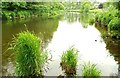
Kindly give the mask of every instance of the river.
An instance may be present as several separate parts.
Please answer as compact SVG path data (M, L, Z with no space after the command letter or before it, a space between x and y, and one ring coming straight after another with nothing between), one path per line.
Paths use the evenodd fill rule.
M102 73L101 75L104 76L109 76L115 74L119 74L120 72L119 68L120 68L120 45L120 40L117 39L105 38L102 37L102 29L99 28L94 25L88 25L87 23L87 19L91 17L87 14L82 16L80 13L72 12L67 12L62 16L58 18L58 17L53 19L40 17L32 17L27 19L23 19L11 21L2 21L2 75L5 76L10 76L14 75L15 71L15 57L14 53L7 49L9 46L12 40L13 36L22 31L28 30L35 33L36 35L42 39L43 43L42 48L46 50L47 49L52 56L52 60L51 62L50 60L48 65L49 69L50 70L44 71L44 75L47 76L58 76L65 73L61 69L60 65L61 57L63 52L72 46L74 46L79 51L78 56L77 71L77 75L80 76L81 76L81 67L84 62L88 62L89 61L92 63L96 64L96 66L100 69Z

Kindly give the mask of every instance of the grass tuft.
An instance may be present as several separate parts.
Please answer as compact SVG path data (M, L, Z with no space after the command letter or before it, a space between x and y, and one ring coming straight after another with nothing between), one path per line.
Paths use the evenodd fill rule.
M62 54L61 61L62 59L61 64L62 68L64 69L66 74L75 74L76 72L77 58L78 51L74 48L71 48L69 49Z
M31 32L28 31L22 32L16 35L18 36L16 38L15 36L12 42L12 48L15 53L16 61L16 75L21 76L42 76L42 69L47 60L48 56L46 52L42 52L41 49L41 40L33 34Z
M84 63L83 65L82 74L83 78L100 78L100 74L101 74L100 70L98 68L97 69L95 64L91 64L89 61L88 63Z

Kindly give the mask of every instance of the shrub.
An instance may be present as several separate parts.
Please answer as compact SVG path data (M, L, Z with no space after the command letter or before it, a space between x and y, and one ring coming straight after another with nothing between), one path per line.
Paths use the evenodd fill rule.
M19 11L18 13L17 11L17 16L20 18L25 18L24 11Z
M11 13L10 11L2 11L2 19L8 20L6 19L11 19L11 15L10 17Z
M97 21L101 21L101 20L103 16L103 12L99 12L95 15L95 19L97 19Z
M115 17L119 17L119 11L118 10L114 10L110 12L109 11L105 12L98 12L96 15L96 19L102 23L102 24L107 26L111 20Z
M16 13L14 12L13 11L10 15L12 18L13 19L16 17Z
M97 69L95 64L91 64L89 61L88 63L84 63L83 65L82 74L83 78L100 78L100 74L101 74L100 70L98 68Z
M111 34L111 36L120 36L120 18L116 17L114 17L110 22L108 25L108 30Z
M108 24L113 17L113 15L109 12L105 12L103 15L102 19L101 20L102 23L106 25L108 25Z
M24 31L26 32L22 32L18 34L17 33L17 37L14 37L12 44L12 48L15 53L16 59L16 74L19 76L41 76L42 74L42 69L47 60L47 53L44 52L44 54L41 50L41 43L40 39L33 34L28 31Z
M76 72L75 68L76 70L77 61L77 57L78 51L76 49L72 48L68 49L65 53L63 53L61 58L62 62L61 61L62 67L62 68L66 70L64 71L68 74L72 74Z

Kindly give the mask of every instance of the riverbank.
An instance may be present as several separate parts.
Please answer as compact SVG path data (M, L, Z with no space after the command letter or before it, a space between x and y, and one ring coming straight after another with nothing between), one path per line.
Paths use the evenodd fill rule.
M97 25L98 23L100 27L106 27L109 35L113 38L115 38L119 39L120 37L120 11L118 10L107 11L103 10L104 11L97 12L95 16L95 22Z
M89 10L89 12L94 13L101 12L103 10L101 9L92 9L94 10ZM67 12L77 12L84 13L80 10L79 9L75 10L67 10Z
M3 76L9 75L12 76L14 75L15 60L15 56L14 52L10 51L6 51L6 50L8 46L9 48L8 43L10 43L14 35L22 31L26 30L26 28L31 32L34 32L37 36L41 38L43 43L42 47L43 49L47 49L50 51L54 61L50 61L49 65L47 66L51 69L46 72L45 71L45 76L57 76L61 74L60 72L65 72L64 71L64 70L62 71L60 65L62 53L72 45L72 44L76 46L74 47L80 51L79 53L78 51L80 57L77 65L79 65L76 72L79 75L77 76L81 76L81 72L80 65L84 63L85 60L85 62L90 61L92 61L99 66L99 68L103 74L101 75L104 76L108 75L107 76L111 73L117 73L117 66L120 65L115 63L119 61L114 60L109 54L109 49L106 49L106 47L104 41L101 36L101 34L94 26L88 25L87 27L83 27L83 24L84 18L87 19L87 15L86 13L86 17L78 17L81 16L79 15L81 14L68 12L69 13L65 13L64 17L60 17L62 18L62 20L56 19L44 19L37 17L29 19L22 19L21 21L17 20L10 21L6 22L3 21L2 25L2 32L3 38L2 36L3 42L2 48L3 46L3 55L2 53L3 61L3 68L2 66L3 72ZM119 47L116 46L115 50L114 47L115 46L110 46L111 49L110 50L114 52L114 51L118 50L119 52ZM109 70L113 70L111 71L105 71L104 69ZM72 22L70 21L65 21L68 20L72 20ZM115 45L120 45L116 43ZM53 72L56 70L56 73ZM77 20L80 19L81 18L81 20ZM112 45L111 42L110 45ZM26 27L25 26L23 25L26 25ZM85 16L84 14L83 16ZM90 17L92 17L91 15ZM110 63L109 61L110 59ZM107 65L107 69L106 67ZM70 17L71 16L73 17ZM109 47L109 44L108 45ZM9 70L11 71L8 71Z
M33 16L37 17L40 16L51 18L52 18L56 17L60 15L64 12L64 8L63 4L58 2L59 3L51 3L47 2L49 3L43 2L38 3L36 2L3 2L2 5L2 19L5 20L17 19L26 18Z
M9 20L18 19L22 19L30 17L36 17L41 16L51 18L57 17L63 14L64 11L63 10L51 12L49 13L40 13L36 11L36 12L28 10L26 11L27 10L15 11L3 10L2 13L2 20Z

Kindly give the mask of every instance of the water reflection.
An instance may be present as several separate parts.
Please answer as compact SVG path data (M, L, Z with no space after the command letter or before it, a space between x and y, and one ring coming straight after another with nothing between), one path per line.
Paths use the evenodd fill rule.
M110 47L113 45L120 44L115 42L116 44L108 42L110 43L109 44L101 37L102 35L98 29L97 29L93 26L89 26L87 23L90 16L85 14L73 13L69 12L71 13L66 13L63 20L55 19L37 18L33 18L26 20L11 21L7 22L3 22L3 26L2 31L3 29L2 35L3 45L2 43L3 49L2 59L3 65L3 75L7 75L12 74L9 72L9 68L11 70L13 69L14 71L14 53L13 53L9 51L5 52L8 47L8 43L10 43L12 39L12 35L14 35L26 29L25 26L27 26L28 30L32 31L33 32L42 39L43 43L43 49L46 49L51 50L52 57L52 61L48 63L49 70L47 70L47 72L43 73L47 76L54 76L65 75L64 71L62 71L62 69L60 66L61 58L63 51L65 51L69 48L74 45L75 48L79 50L78 59L77 69L76 71L77 75L81 76L81 66L84 62L88 62L89 60L92 64L93 63L97 64L97 67L101 70L102 74L102 76L108 76L112 73L118 73L118 65L114 59L119 59L119 53L115 50L116 48L118 52L119 51L117 47L118 46L114 46L117 48ZM115 52L118 57L118 58L111 56L110 52L111 53L113 53ZM109 41L108 39L106 40Z
M47 46L47 45L52 38L53 37L53 33L57 30L58 25L58 21L57 17L56 19L38 18L29 18L31 19L26 19L11 21L3 21L2 24L2 44L3 42L2 47L2 69L3 69L2 71L3 75L13 75L13 73L7 70L12 70L10 71L14 70L14 63L15 65L14 61L15 57L14 58L14 53L10 51L6 51L9 46L10 42L11 43L13 35L15 35L20 32L23 31L27 30L26 29L26 28L30 31L34 33L42 39L43 43L42 46L43 44L42 48L46 48L44 47Z
M101 33L101 35L102 35L104 40L106 44L106 49L109 50L110 55L113 56L114 56L114 60L117 62L118 66L118 73L115 74L120 74L120 52L119 54L120 50L120 40L118 39L114 39L108 36L107 35L107 29L104 27L99 27L97 24L96 27Z
M71 24L68 24L67 21L60 21L59 24L57 31L55 32L53 37L51 41L48 46L48 50L49 48L52 52L53 58L52 58L54 61L55 63L55 60L58 66L56 67L55 67L54 63L50 62L52 63L48 66L51 68L50 71L49 71L44 75L56 75L58 74L54 74L54 70L56 70L60 71L60 68L59 70L55 68L58 68L59 68L60 64L59 66L60 61L60 57L63 52L63 51L67 50L70 46L74 45L76 49L77 48L80 51L78 56L79 56L78 62L77 75L80 75L81 77L81 72L80 65L81 65L85 62L91 61L93 63L97 64L98 68L101 69L102 75L104 76L108 76L112 73L116 73L118 72L117 69L117 65L112 56L110 56L109 52L106 48L106 45L101 36L100 32L93 26L89 26L86 28L82 27L82 24L79 22L75 22ZM63 73L62 70L61 73Z
M68 23L73 23L77 21L80 21L80 16L79 18L80 13L72 12L68 12L70 13L66 12L64 16L64 20L67 20Z
M68 23L73 23L77 21L81 22L82 26L85 28L87 28L89 24L89 20L95 15L92 13L82 13L76 12L78 13L74 12L70 12L68 13L69 12L65 13L64 20L67 20Z

